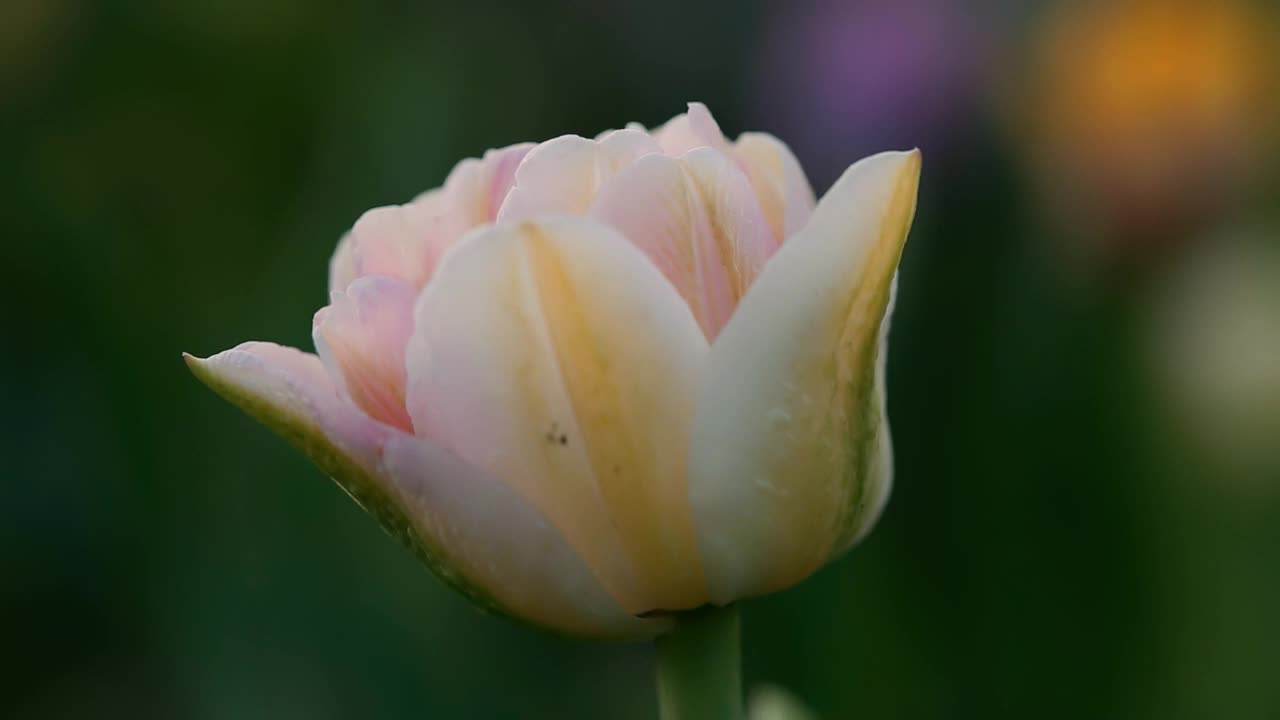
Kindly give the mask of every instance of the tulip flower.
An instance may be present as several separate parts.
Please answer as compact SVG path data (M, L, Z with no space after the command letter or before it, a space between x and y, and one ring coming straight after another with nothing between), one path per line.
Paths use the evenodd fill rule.
M736 625L713 609L799 583L868 533L885 504L891 481L891 449L885 414L885 342L898 262L914 212L920 162L918 152L876 154L851 166L818 203L793 153L773 136L749 132L729 142L702 104L651 132L635 125L590 139L572 136L497 150L459 164L441 186L404 205L368 210L341 241L331 263L329 304L314 316L315 354L258 341L188 363L211 388L294 443L445 581L485 608L572 635L649 638L671 631L672 654L690 654L679 630L736 638Z

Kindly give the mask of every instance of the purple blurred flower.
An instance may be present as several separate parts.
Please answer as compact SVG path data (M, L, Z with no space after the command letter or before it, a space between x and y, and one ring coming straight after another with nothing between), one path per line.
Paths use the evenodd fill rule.
M920 146L933 155L945 150L974 117L984 48L978 15L972 7L943 0L873 0L855 3L844 0L816 0L812 2L773 1L767 11L754 90L754 123L774 127L793 146L818 183L831 179L848 159L877 149Z

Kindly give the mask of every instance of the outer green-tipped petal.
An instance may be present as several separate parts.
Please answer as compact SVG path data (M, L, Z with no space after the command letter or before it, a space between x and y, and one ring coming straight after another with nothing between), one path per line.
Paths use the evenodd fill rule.
M774 255L714 344L699 393L690 460L690 498L712 601L719 603L782 589L803 579L870 529L885 502L891 480L891 458L883 391L884 335L898 261L914 212L920 164L919 152L878 154L852 166L820 202L807 226Z
M665 627L660 621L641 621L623 612L607 595L565 541L534 508L500 482L428 441L416 439L373 421L338 396L317 356L268 343L248 343L206 359L185 357L194 374L214 390L299 448L440 578L481 607L570 634L618 637L653 635Z
M694 608L707 600L687 502L685 469L695 390L708 345L687 307L659 271L615 230L585 219L557 218L479 230L450 253L417 305L415 334L408 351L408 408L418 433L435 438L518 489L545 513L583 557L613 597L631 613Z
M363 490L347 486L344 477L353 476L358 481L376 468L379 447L390 431L339 399L331 379L317 356L292 348L264 342L248 342L205 359L183 356L193 374L217 393L292 443L338 482L362 505Z

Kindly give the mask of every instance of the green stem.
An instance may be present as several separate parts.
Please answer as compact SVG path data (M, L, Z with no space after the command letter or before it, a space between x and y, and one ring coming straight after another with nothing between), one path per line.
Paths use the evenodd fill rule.
M675 628L656 640L656 669L661 720L742 720L742 690L740 664L740 630L739 613L735 604L721 608L709 606L698 610L679 614Z

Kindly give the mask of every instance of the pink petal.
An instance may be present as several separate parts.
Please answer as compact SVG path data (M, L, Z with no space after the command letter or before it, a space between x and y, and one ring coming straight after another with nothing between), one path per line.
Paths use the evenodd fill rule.
M317 350L340 392L374 419L410 433L413 427L404 403L406 382L405 351L413 325L413 307L418 293L415 287L400 279L381 275L368 275L350 284L345 293L333 293L331 305L316 314L313 335Z
M682 155L693 149L701 147L710 147L720 150L728 150L728 143L718 125L704 104L697 102L690 102L686 113L673 118L655 132L654 136L665 154L675 156Z
M657 154L644 157L611 180L601 190L590 213L616 229L648 255L686 301L707 338L714 340L776 246L749 182L736 165L718 151L702 147L679 159Z
M443 187L423 193L407 204L377 208L367 211L342 240L331 262L330 275L330 292L342 292L357 278L369 275L384 275L402 279L420 288L430 279L440 259L452 244L470 229L494 220L498 210L513 184L516 169L533 144L521 144L487 152L483 159L467 159L455 166Z
M627 129L608 132L598 141L567 135L540 144L529 153L516 171L516 182L498 214L498 222L512 222L550 215L581 215L586 213L597 190L602 183L639 158L659 151L658 146L648 134L640 130Z
M381 275L399 278L419 287L429 280L440 252L439 248L454 231L444 196L437 191L425 194L406 205L381 207L367 211L357 220L344 244L349 243L351 259L344 261L342 278Z
M522 160L535 145L531 143L524 143L486 152L483 159L467 159L458 164L450 174L445 184L445 191L467 229L496 220L499 209L515 182L515 173Z

